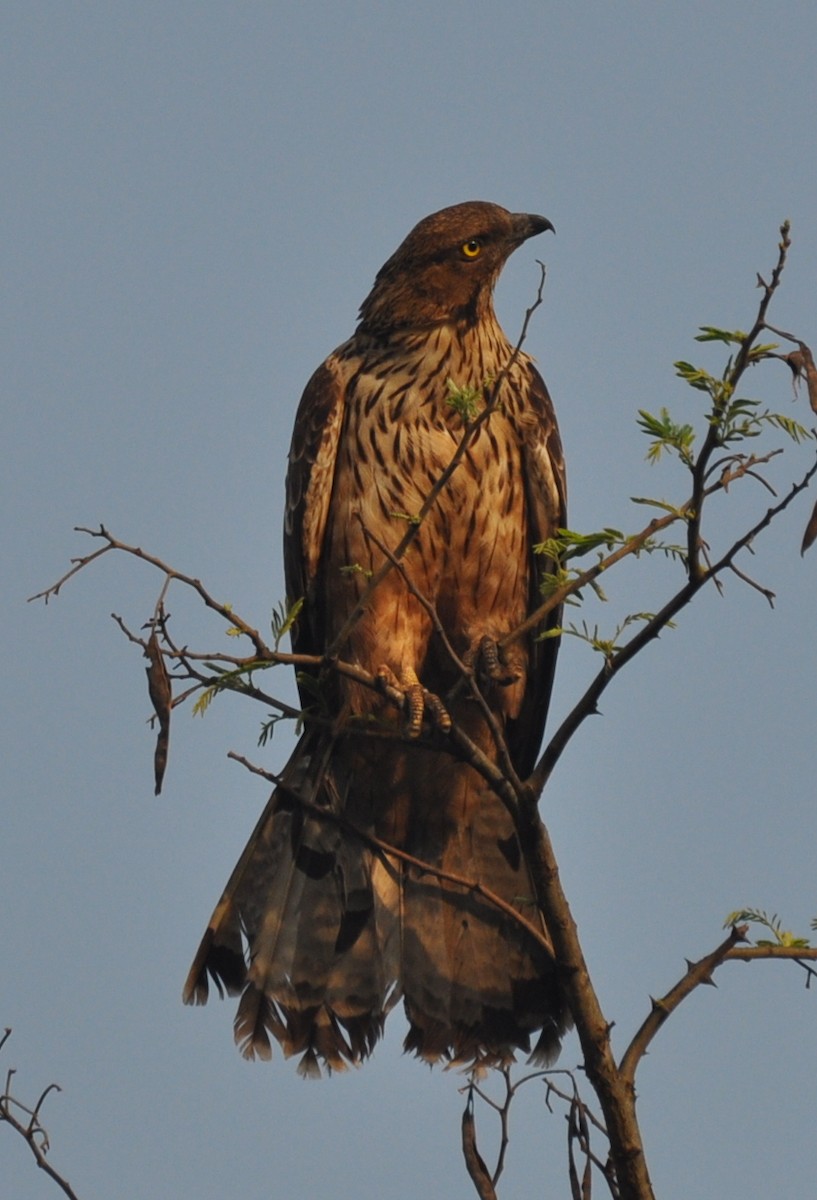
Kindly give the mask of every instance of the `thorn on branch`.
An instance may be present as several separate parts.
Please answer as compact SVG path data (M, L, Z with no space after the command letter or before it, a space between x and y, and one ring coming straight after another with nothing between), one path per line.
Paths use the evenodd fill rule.
M713 973L730 955L738 943L746 940L748 925L733 925L727 938L712 952L697 962L686 961L687 969L683 977L659 1001L651 997L651 1007L650 1012L634 1036L621 1059L620 1072L621 1078L633 1084L638 1063L646 1053L651 1042L664 1023L686 997L692 993L699 984L714 984Z

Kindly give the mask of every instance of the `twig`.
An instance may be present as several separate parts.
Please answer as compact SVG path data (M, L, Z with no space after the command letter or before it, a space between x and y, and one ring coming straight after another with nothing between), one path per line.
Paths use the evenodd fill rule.
M765 326L765 316L772 298L779 285L790 245L790 226L788 220L781 225L777 261L768 285L758 274L758 286L764 290L753 326L742 342L726 381L733 393L749 363L752 346ZM693 483L687 535L688 553L687 557L688 571L692 580L699 572L700 533L706 474L712 454L720 443L720 434L717 421L712 421L693 470Z
M253 763L244 756L234 751L229 751L227 755L228 759L235 761L246 768L250 772L263 778L268 782L276 786L283 785L284 781L282 776L276 773L270 772Z
M738 568L734 563L730 563L729 568L734 574L750 587L756 590L765 597L768 602L770 607L774 609L774 603L776 596L774 592L751 578L750 576Z
M104 526L100 525L98 530L76 525L75 531L87 534L91 537L104 539L107 545L83 558L71 560L75 565L52 586L28 598L30 602L42 598L46 604L50 598L57 595L64 583L79 571L104 554L112 550L120 550L144 561L160 570L167 577L160 598L164 597L169 581L176 579L195 591L206 606L215 612L250 639L254 646L257 658L268 660L272 652L256 630L245 622L228 606L216 601L197 579L176 570L155 556L136 547L120 541L112 536Z
M550 1110L548 1095L552 1093L569 1105L578 1093L578 1089L573 1072L569 1070L550 1070L539 1073L544 1077L543 1081L546 1087L546 1102ZM585 1110L589 1121L606 1139L607 1131L602 1121L585 1105ZM573 1092L569 1094L558 1087L553 1081L553 1077L561 1074L567 1075L573 1086ZM515 1086L519 1087L525 1080L520 1080Z
M40 1119L40 1111L47 1096L53 1091L62 1091L56 1083L49 1084L41 1094L34 1107L30 1109L11 1094L11 1082L15 1073L11 1067L7 1072L5 1088L0 1098L0 1124L5 1123L21 1136L29 1147L39 1168L43 1170L70 1200L80 1200L66 1179L55 1170L48 1161L46 1156L50 1147L48 1134ZM13 1031L7 1027L0 1042L1 1050ZM28 1121L21 1120L12 1109L22 1114Z

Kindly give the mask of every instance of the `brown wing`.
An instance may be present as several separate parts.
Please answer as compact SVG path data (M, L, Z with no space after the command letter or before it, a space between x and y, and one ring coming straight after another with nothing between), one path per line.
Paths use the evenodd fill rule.
M290 450L286 487L286 507L284 527L284 563L287 598L290 604L303 597L304 604L292 633L292 646L295 653L321 654L325 647L325 624L324 600L319 578L325 531L332 496L338 444L345 411L345 389L337 358L332 355L313 375L306 387L297 410Z
M566 526L566 480L564 458L553 406L544 382L532 362L529 366L530 384L522 419L518 431L523 449L522 466L525 483L529 540L532 547L555 535L558 529ZM517 769L524 778L533 768L542 739L552 687L559 644L558 639L537 640L538 630L529 639L530 675L519 717L508 725L509 746ZM531 613L542 601L540 586L543 575L553 567L550 561L532 551L530 609ZM545 627L552 628L561 622L561 609L550 614Z

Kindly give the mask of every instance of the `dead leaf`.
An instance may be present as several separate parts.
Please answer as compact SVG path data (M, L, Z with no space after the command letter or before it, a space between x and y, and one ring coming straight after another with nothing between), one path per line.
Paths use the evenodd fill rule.
M801 555L803 555L811 546L817 538L817 504L816 502L814 508L803 537L801 548Z
M810 349L803 341L798 341L799 349L788 354L785 359L793 374L793 383L796 395L798 383L805 378L811 408L817 414L817 369Z
M145 655L149 660L150 665L146 668L149 696L155 712L159 727L154 757L155 796L160 794L168 756L172 692L170 680L166 668L155 628L145 648Z

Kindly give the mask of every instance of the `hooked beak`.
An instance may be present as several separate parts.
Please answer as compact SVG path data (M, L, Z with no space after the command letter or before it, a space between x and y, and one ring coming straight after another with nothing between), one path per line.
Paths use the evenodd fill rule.
M546 231L556 232L552 222L541 215L521 213L513 215L514 232L513 237L515 244L519 245L529 238Z

